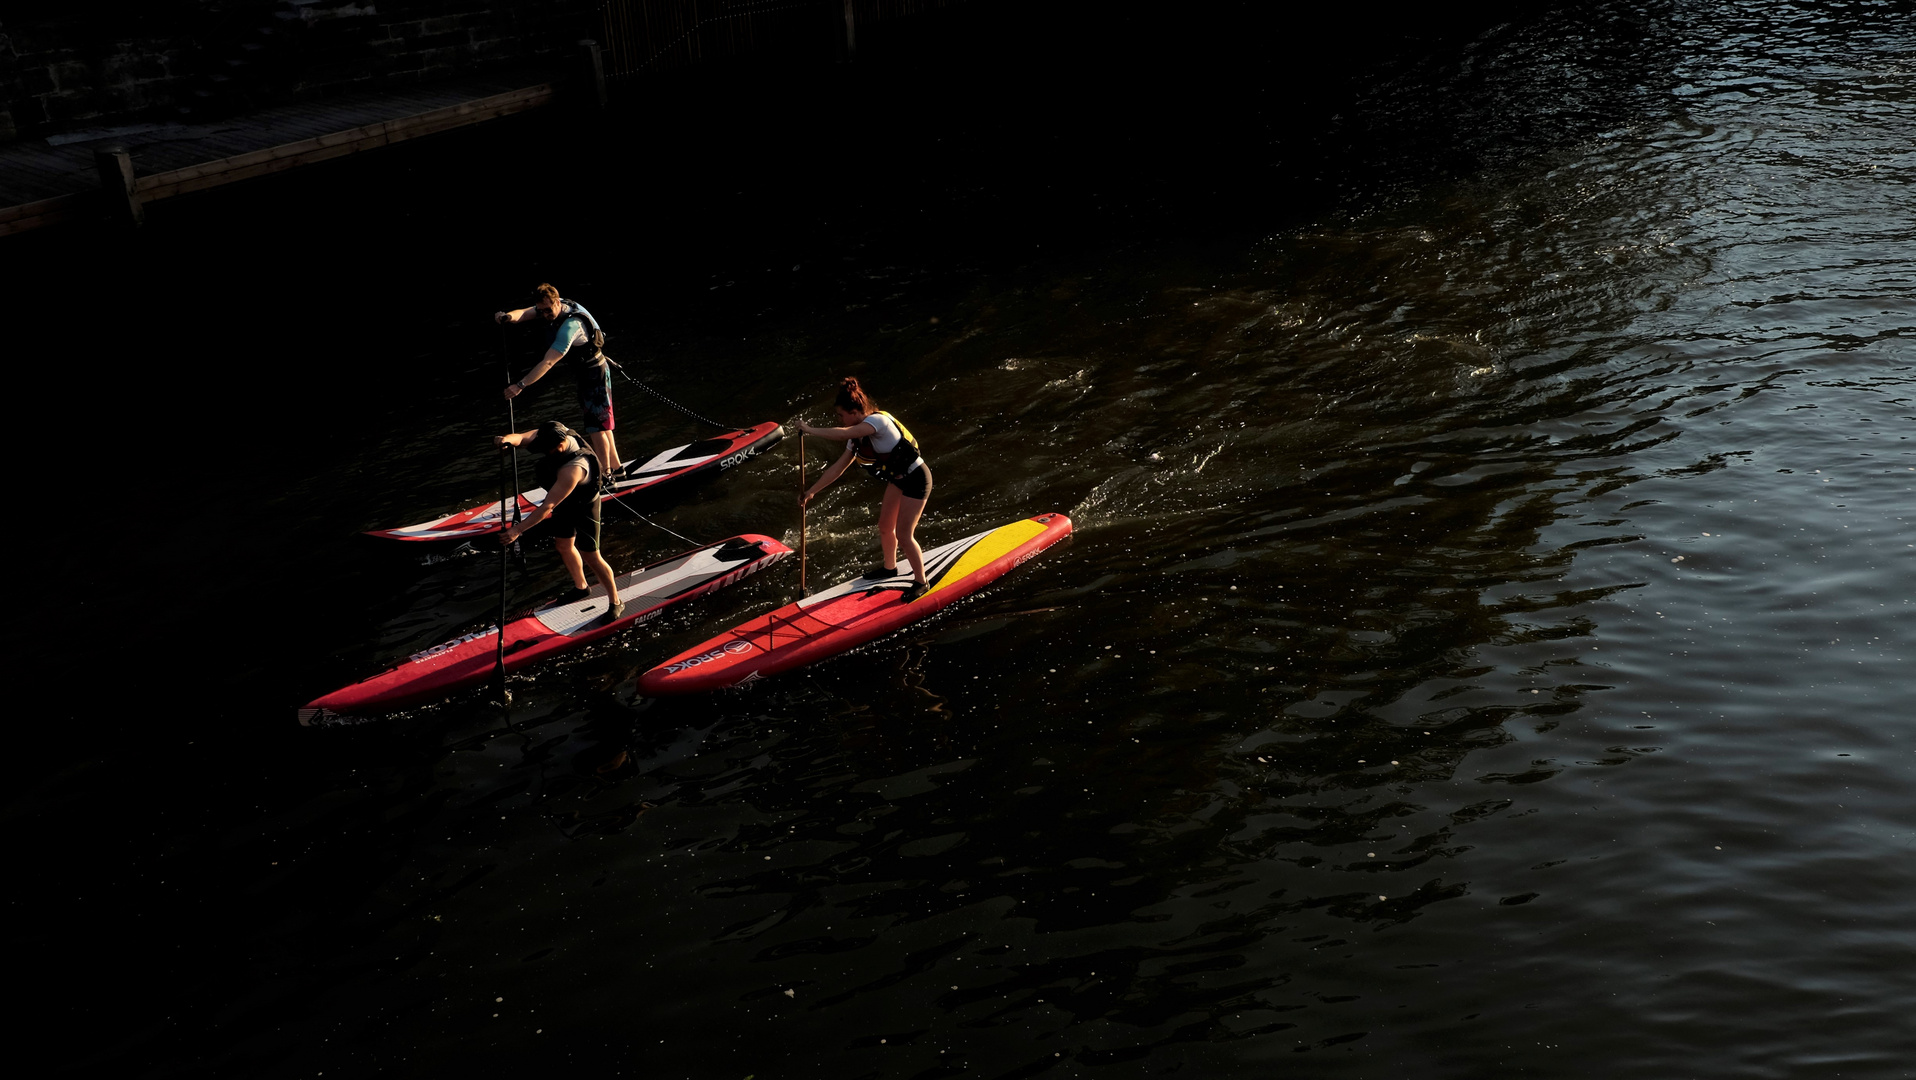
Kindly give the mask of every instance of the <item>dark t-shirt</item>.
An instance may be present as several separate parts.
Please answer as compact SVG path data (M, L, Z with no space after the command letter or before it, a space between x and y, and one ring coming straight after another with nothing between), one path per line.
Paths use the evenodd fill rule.
M604 362L598 349L592 345L590 338L591 330L597 323L584 306L570 300L561 300L563 307L550 348L562 354L559 362L571 368L582 392L597 386L602 381Z

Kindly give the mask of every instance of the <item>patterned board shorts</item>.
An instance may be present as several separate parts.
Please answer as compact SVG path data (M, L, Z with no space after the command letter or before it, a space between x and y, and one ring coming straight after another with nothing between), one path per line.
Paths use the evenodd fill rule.
M596 372L589 370L581 374L578 383L579 401L585 420L580 429L584 433L615 430L615 422L611 388L611 369L609 363L599 363Z

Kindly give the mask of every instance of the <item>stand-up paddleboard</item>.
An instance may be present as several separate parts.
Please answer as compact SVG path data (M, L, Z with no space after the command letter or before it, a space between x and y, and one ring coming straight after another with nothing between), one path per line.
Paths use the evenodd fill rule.
M614 488L601 496L601 501L621 499L720 472L758 455L781 440L785 434L779 423L769 422L661 452L642 464L627 461L614 476ZM415 542L428 541L468 540L502 530L502 509L509 524L511 505L496 501L430 521L402 527L367 531L369 536ZM546 495L545 488L534 488L517 496L522 516L530 513Z
M767 536L746 534L671 557L615 579L626 611L614 622L603 618L610 605L602 588L595 584L592 596L573 602L546 606L506 624L504 667L509 674L554 655L590 643L652 619L668 607L726 586L791 554L790 548ZM489 627L420 652L383 674L315 699L297 713L301 725L334 723L435 700L462 689L483 684L494 675L498 661L498 627Z
M826 659L923 618L976 591L1068 535L1073 525L1065 514L1048 513L1012 523L924 552L929 590L910 604L901 599L914 580L909 567L901 559L898 574L883 578L856 578L743 624L644 673L637 684L642 693L654 696L700 692L730 687Z

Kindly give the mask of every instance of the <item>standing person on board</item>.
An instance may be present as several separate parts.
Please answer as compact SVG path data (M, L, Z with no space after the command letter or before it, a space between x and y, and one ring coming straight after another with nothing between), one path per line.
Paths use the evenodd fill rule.
M882 564L864 575L870 579L895 575L898 551L902 549L913 570L915 582L903 595L907 603L923 595L928 586L922 550L914 535L932 487L932 474L908 428L888 413L877 408L853 376L842 380L833 404L840 427L814 427L801 420L795 422L802 433L847 442L846 450L798 499L802 508L855 463L885 484L878 525Z
M495 313L495 323L523 323L536 315L556 325L556 332L542 360L519 381L508 386L503 395L510 401L549 372L552 367L568 357L576 379L580 405L586 419L581 429L599 463L601 475L609 485L624 465L616 446L610 365L602 350L605 335L593 317L581 304L561 298L555 286L542 283L534 290L535 304L531 307Z
M576 588L560 599L562 603L583 599L591 593L585 571L587 566L611 600L605 619L616 620L623 612L613 571L600 552L600 502L597 489L598 461L576 432L553 420L532 430L493 437L495 447L523 446L543 455L536 469L537 480L546 490L544 501L520 522L501 531L500 542L509 545L548 518L557 551Z

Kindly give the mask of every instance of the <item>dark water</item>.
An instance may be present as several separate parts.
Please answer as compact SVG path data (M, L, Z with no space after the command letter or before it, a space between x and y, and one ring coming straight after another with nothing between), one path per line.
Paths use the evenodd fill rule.
M124 498L152 524L50 555L44 622L15 653L42 685L16 708L11 954L35 1002L15 1016L73 1070L115 1075L1149 1076L1909 1076L1915 1043L1911 683L1916 411L1916 23L1906 5L1751 3L1582 6L1351 42L1298 71L1284 27L1239 12L1175 29L1121 21L1060 67L1034 64L1071 33L885 57L823 86L714 81L619 120L614 170L551 168L552 127L512 123L218 200L162 205L133 245L15 244L7 270L120 340L99 447L144 477ZM294 730L294 705L480 622L497 599L490 557L416 565L351 536L485 496L501 365L482 315L547 276L594 306L639 370L691 406L739 423L821 412L832 376L858 373L925 441L939 482L920 537L933 544L1037 511L1069 512L1078 535L938 620L822 668L709 700L635 701L638 671L793 594L782 569L516 684L510 723L474 697L350 730ZM736 471L660 517L693 538L794 530L790 456ZM810 518L814 582L868 565L876 490L844 481ZM619 394L627 456L700 433L627 389ZM77 384L64 374L14 401L22 439L69 422ZM631 520L608 529L615 566L675 551L672 539ZM101 616L126 628L124 643L77 646L62 634ZM527 603L560 577L543 550L512 588ZM521 411L570 417L564 393Z

